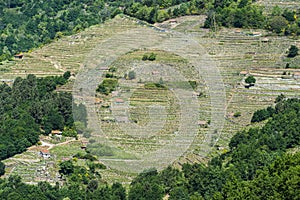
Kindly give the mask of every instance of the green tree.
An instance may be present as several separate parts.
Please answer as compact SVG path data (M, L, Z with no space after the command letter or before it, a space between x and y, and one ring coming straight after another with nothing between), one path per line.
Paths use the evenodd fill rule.
M299 50L297 46L293 45L291 45L291 47L289 49L287 57L292 58L298 55L298 50Z
M255 84L256 80L254 77L254 76L251 75L249 76L245 79L245 83L252 85Z
M66 161L64 161L59 164L60 168L59 173L61 174L68 175L73 173L74 171L74 165L72 161L70 160Z
M136 73L133 71L129 71L128 75L128 79L131 80L136 78Z
M0 161L0 176L4 175L5 171L5 164L4 163Z
M276 16L272 17L269 23L270 29L271 31L275 31L274 32L279 34L280 33L284 33L288 26L288 22L284 17L280 16Z

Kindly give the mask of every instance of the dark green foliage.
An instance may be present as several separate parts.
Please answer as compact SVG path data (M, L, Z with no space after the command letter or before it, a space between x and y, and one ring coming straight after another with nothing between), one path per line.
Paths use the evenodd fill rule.
M278 103L286 99L285 95L281 94L277 97L276 96L275 103Z
M136 78L136 73L133 71L129 71L128 75L128 79L131 80Z
M159 180L158 173L155 169L150 169L138 175L135 180L131 183L130 188L130 190L128 198L130 200L153 200L162 199L164 192L163 194L163 189L161 185Z
M22 153L28 147L38 142L38 137L41 132L42 128L46 134L50 133L52 129L58 129L62 130L65 126L73 127L72 104L72 98L71 94L62 92L58 93L54 92L57 86L64 84L68 81L66 73L65 76L38 78L33 75L28 75L27 78L16 78L11 88L5 84L0 84L0 160L10 157L18 153Z
M254 84L256 82L256 78L255 80L254 76L251 75L249 76L245 79L245 83L250 84Z
M296 45L291 45L291 47L289 49L287 57L292 58L298 55L298 51L299 51L298 47L294 46Z
M194 91L197 87L198 85L199 84L195 81L189 80L191 81L188 81Z
M153 53L147 54L147 53L143 55L142 60L144 61L149 60L150 61L154 61L156 58L156 54L152 52Z
M215 28L215 26L237 27L241 28L243 27L248 28L246 27L257 28L263 28L266 22L266 18L263 14L263 9L249 2L242 0L238 6L232 1L215 1L215 9L210 10L204 26L206 28Z
M4 175L5 173L5 164L2 162L0 162L0 176Z
M280 33L284 33L284 32L286 29L288 25L288 21L282 16L275 16L271 18L269 22L270 30L274 31L274 32L279 34Z
M156 58L156 54L155 53L151 53L148 58L149 61L154 61Z
M268 109L264 109L256 111L255 111L252 117L251 122L259 122L265 120L269 118L275 113L275 109L271 107L266 108Z
M59 164L60 168L59 173L66 175L68 175L74 172L74 166L72 162L73 161L68 160L70 161L65 161Z
M97 92L101 92L99 93L107 95L109 94L113 91L116 90L116 89L118 85L118 79L112 78L105 78L102 83L98 86L97 91Z

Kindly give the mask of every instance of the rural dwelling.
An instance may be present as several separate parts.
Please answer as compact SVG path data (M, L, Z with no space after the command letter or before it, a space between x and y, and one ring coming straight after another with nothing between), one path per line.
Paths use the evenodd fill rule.
M250 35L255 37L263 35L260 33L262 32L252 32Z
M236 29L235 32L237 34L241 34L243 32L239 29Z
M300 72L295 72L293 75L294 78L296 79L300 79Z
M14 58L19 59L23 59L23 56L25 55L21 54L18 54L14 55Z
M269 41L269 39L268 38L265 38L261 39L261 42L264 43L268 43Z
M116 98L115 101L115 103L120 104L124 103L124 100L120 98Z
M61 136L62 135L62 131L58 130L52 130L51 132L51 136Z
M206 128L208 127L208 125L207 121L200 121L202 120L198 121L198 125L201 127Z
M39 155L45 159L51 158L51 155L49 151L45 149L44 149L40 151L39 154Z
M248 71L242 71L238 74L241 76L245 76L248 75Z
M173 25L176 24L177 24L177 20L173 19L169 20L169 23Z

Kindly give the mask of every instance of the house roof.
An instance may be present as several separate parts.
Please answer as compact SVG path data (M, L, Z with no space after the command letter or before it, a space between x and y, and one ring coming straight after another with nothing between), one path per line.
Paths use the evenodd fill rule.
M300 76L300 72L296 72L295 71L294 76Z
M44 154L49 154L49 150L46 149L42 149L40 152Z
M63 132L59 130L53 130L52 129L51 134L61 134Z
M207 121L200 121L202 120L198 121L198 125L206 125L207 123Z
M124 100L120 98L116 98L115 101L115 102L120 103L124 103Z
M152 75L160 74L160 72L158 71L152 71Z
M248 71L242 71L241 70L240 75L247 75L248 73Z

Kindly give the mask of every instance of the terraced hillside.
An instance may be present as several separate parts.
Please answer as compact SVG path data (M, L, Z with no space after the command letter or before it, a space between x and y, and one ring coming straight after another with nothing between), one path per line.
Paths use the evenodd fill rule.
M285 37L270 36L267 32L260 30L261 36L254 37L245 34L254 30L222 29L215 33L200 28L203 21L203 15L178 18L176 24L171 26L169 22L165 22L169 28L161 29L166 25L156 24L159 28L150 26L126 17L118 17L101 25L92 27L74 36L63 38L42 48L26 54L23 60L15 60L1 65L1 78L12 78L32 73L42 76L60 74L67 70L72 71L76 76L74 95L76 101L85 103L89 110L89 126L93 131L93 137L91 141L104 153L99 156L102 161L112 168L102 172L104 179L108 181L120 180L124 182L129 181L132 174L123 171L133 172L140 171L143 167L153 165L163 167L171 163L179 167L184 162L194 162L205 161L212 155L226 151L229 138L237 131L250 125L251 116L254 111L272 104L277 96L282 93L289 97L299 96L300 82L294 75L300 72L299 69L284 69L287 61L284 55L291 44L298 45L300 41ZM95 90L110 67L117 67L115 75L119 77L119 87L116 93L106 96L97 95ZM159 82L161 77L168 90L164 92L158 89L145 90L145 84ZM194 90L190 88L186 90L172 84L180 82L181 78L185 87L188 80L195 80L199 86ZM244 78L252 74L257 80L254 87L245 88ZM142 61L142 55L151 52L157 53L156 61ZM136 80L127 80L120 77L132 70L136 72ZM150 135L155 130L158 134ZM136 160L146 159L141 163ZM129 170L132 166L137 167L133 170ZM68 90L74 85L70 84ZM240 116L234 114L240 112ZM151 155L150 151L156 152Z

